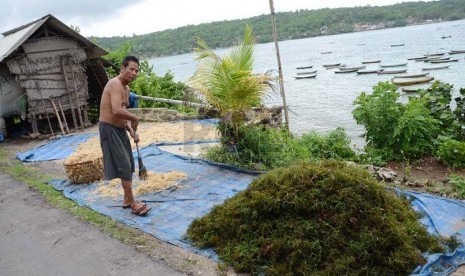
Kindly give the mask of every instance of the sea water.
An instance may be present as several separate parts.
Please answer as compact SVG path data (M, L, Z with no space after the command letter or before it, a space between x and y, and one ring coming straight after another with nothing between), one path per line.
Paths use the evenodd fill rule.
M363 61L381 60L380 63L367 64L366 69L377 69L383 64L408 63L403 67L388 69L407 69L408 74L427 72L436 79L453 85L453 96L459 96L459 88L465 88L465 54L449 55L453 59L459 59L459 62L432 64L407 59L445 52L444 56L448 56L448 52L454 50L465 50L465 20L455 21L353 33L285 41L279 42L279 46L284 80L284 90L289 111L289 125L292 132L298 135L314 130L324 133L337 127L343 127L350 138L354 147L362 148L365 142L360 136L364 131L363 126L356 124L352 114L354 108L353 101L362 91L370 93L375 85L381 81L390 81L393 75L348 73L340 74L334 73L335 69L325 69L323 65L338 63L344 64L349 67L362 65ZM175 56L153 58L148 60L158 75L163 75L168 71L173 72L176 81L187 81L193 74L196 67L195 55L191 53ZM256 44L254 55L254 72L261 73L271 69L277 72L278 67L274 43ZM313 66L312 70L318 70L316 78L298 79L294 78L303 66ZM275 94L265 100L267 105L282 105L282 98ZM422 68L449 64L449 69L423 71ZM411 94L404 93L399 89L401 96L400 100L406 102ZM218 49L214 51L220 55L227 54L230 49ZM426 88L432 83L414 86ZM400 44L404 46L392 47Z

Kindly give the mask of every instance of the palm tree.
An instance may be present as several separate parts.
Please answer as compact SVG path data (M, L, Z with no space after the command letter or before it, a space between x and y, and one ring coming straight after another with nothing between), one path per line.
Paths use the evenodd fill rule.
M253 51L255 43L252 26L246 25L243 41L234 47L229 55L221 57L213 52L202 39L197 38L197 46L194 50L198 64L196 71L187 84L202 94L209 105L219 111L224 127L233 129L232 143L237 138L240 125L243 124L245 117L245 112L253 107L261 106L262 101L262 97L271 91L275 91L275 87L272 82L277 79L268 72L263 74L253 74Z

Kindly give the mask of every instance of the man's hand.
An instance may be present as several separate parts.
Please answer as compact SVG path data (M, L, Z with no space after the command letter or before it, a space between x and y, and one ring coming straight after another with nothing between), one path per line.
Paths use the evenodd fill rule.
M140 141L139 138L139 137L138 133L134 132L133 139L134 137L134 142L137 143Z
M134 120L136 121L131 121L131 127L135 133L137 131L138 121L139 120Z

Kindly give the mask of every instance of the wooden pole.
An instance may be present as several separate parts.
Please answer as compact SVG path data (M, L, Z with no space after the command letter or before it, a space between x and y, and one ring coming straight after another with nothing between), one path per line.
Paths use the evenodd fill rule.
M62 69L65 81L65 84L68 96L69 104L73 122L75 130L76 129L78 128L76 117L73 104L72 103L71 95L69 85L66 69L63 58L61 60Z
M175 105L181 105L185 104L194 107L200 107L207 106L204 104L196 103L192 102L188 102L177 100L162 98L158 98L147 96L135 95L135 98L140 99L158 102L167 103Z
M68 58L68 62L71 69L71 73L73 81L73 85L77 104L78 116L80 124L83 130L85 128L82 116L80 105L78 92L77 88L75 75L74 72L74 64L73 64L71 56Z
M53 108L55 112L55 114L58 120L61 131L64 136L66 134L63 127L61 119L56 106L52 98L50 98L50 100L52 104Z
M63 110L60 99L58 99L58 103L61 114L63 118L63 120L65 124L65 126L67 133L70 133L66 117Z
M288 132L290 132L289 120L288 111L285 94L283 82L283 76L281 63L279 50L278 39L275 20L275 12L273 0L269 0L270 7L272 20L272 24L273 34L276 52L278 65L280 90L283 101L283 105L285 117L286 125Z

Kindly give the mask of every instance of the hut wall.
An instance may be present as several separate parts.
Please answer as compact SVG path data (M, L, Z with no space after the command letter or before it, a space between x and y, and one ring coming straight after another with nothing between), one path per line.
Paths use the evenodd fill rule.
M24 89L23 89L17 85L13 77L10 73L5 63L0 63L0 117L5 117L13 115L20 114L21 112L16 104L18 100L24 93Z
M25 89L27 97L28 107L28 118L35 120L35 116L43 117L40 115L55 114L51 99L56 103L59 101L62 107L65 112L72 113L75 127L77 127L77 123L75 117L75 111L79 111L78 113L79 117L87 118L87 99L89 98L88 89L87 78L83 63L87 58L85 50L79 46L78 42L72 39L63 37L45 37L27 40L22 46L23 53L7 60L6 61L8 68L15 76L16 81L20 87Z

